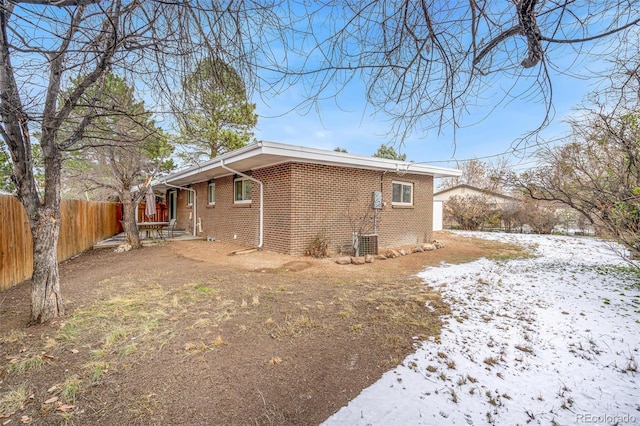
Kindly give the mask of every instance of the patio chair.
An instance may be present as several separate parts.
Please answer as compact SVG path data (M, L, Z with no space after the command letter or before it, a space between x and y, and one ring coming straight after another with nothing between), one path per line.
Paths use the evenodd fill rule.
M176 224L176 219L174 218L170 220L168 226L167 225L167 230L169 234L170 238L173 238Z

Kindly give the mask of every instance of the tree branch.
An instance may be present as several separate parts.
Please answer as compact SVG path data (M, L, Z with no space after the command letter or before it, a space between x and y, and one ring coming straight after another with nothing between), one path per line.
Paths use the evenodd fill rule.
M19 4L28 4L37 5L54 6L60 7L73 6L85 6L99 3L103 0L12 0L12 3Z
M505 40L516 35L520 34L520 26L515 26L503 32L487 43L487 44L473 60L473 65L475 66L489 53L499 44Z
M640 24L640 18L638 18L629 23L625 25L611 30L606 32L589 37L574 39L559 39L548 37L541 35L539 40L555 43L565 44L580 43L591 41L607 37L614 34L625 30L635 25Z

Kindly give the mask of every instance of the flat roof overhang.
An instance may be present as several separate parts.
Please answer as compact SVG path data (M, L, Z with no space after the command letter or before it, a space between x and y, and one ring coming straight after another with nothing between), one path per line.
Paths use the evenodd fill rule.
M223 165L235 170L242 172L269 167L285 163L308 163L371 170L378 171L427 175L435 177L442 177L461 176L461 171L456 169L437 167L409 162L356 155L346 153L265 141L261 141L236 150L232 151L200 164L158 179L152 183L154 188L159 190L168 189L172 186L185 186L226 176L231 174Z

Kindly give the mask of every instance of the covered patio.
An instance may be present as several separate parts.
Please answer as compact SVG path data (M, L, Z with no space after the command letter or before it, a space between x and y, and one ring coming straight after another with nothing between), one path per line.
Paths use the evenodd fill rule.
M207 238L195 236L183 230L175 229L177 230L170 231L166 228L155 230L153 233L140 230L140 236L143 246L149 246L160 243L165 242L188 240L201 240ZM125 233L122 232L100 242L94 244L93 249L106 248L115 248L125 243L126 239Z

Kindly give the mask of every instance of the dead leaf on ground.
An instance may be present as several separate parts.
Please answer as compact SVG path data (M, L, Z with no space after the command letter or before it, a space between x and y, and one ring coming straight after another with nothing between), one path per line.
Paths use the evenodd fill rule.
M57 411L68 412L72 411L75 407L74 405L59 403L58 407L56 409Z
M56 396L50 398L45 401L44 400L44 404L50 404L55 402L58 401L59 398Z

